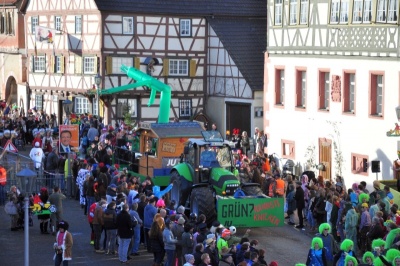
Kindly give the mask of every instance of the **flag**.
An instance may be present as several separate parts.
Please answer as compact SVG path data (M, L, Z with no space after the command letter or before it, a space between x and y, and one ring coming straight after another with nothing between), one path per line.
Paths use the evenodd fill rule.
M35 40L40 42L53 43L54 38L55 34L55 29L48 28L40 26L36 26L35 31Z

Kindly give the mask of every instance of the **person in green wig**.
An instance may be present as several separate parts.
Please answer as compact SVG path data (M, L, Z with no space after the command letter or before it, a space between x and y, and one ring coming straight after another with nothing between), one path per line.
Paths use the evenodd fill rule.
M365 252L362 258L363 265L373 265L373 262L375 258L374 254L372 252L366 251L368 252ZM359 265L361 266L361 264Z
M333 265L333 259L336 243L333 236L331 234L331 227L329 223L322 223L319 227L319 233L317 236L321 238L323 242L323 245L326 250L326 254L327 264L328 266Z
M313 237L311 247L308 253L306 264L308 266L327 266L326 253L326 249L324 248L322 239L319 237Z
M345 258L344 266L357 266L358 264L358 262L356 258L352 256L348 255Z
M384 239L379 238L372 241L372 249L374 257L378 257L385 254L385 243L386 243Z
M381 266L392 265L392 261L398 256L400 256L400 251L396 249L389 249L388 251L387 249L386 255L380 255L380 256L375 258L373 266Z
M338 266L344 266L345 264L345 259L347 255L354 257L356 256L355 252L353 251L354 243L353 241L349 239L344 239L340 246L340 252L337 253L334 258L333 265Z

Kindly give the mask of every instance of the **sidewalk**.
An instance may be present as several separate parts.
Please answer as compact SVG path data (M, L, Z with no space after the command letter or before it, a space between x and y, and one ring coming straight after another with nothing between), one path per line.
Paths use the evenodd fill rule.
M90 227L78 201L72 199L68 199L63 202L64 212L64 219L71 225L69 230L73 236L72 260L70 265L89 265L93 264L100 266L116 265L120 264L117 256L108 255L95 253L93 245L90 245ZM3 265L24 265L24 231L20 230L16 232L10 230L10 217L4 212L4 206L0 206L0 264ZM36 216L33 216L33 227L29 227L29 261L30 265L53 266L54 264L53 257L54 255L53 244L56 238L50 234L46 235L40 233L39 222ZM147 252L144 248L139 249L140 256L134 257L130 262L131 265L151 265L152 261L153 255Z

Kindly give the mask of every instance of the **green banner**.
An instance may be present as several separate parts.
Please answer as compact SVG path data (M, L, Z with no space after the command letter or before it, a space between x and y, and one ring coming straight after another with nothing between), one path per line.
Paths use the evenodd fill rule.
M217 201L217 205L218 221L226 227L233 225L236 227L275 227L284 225L284 198L253 198L231 199L226 199L222 198Z

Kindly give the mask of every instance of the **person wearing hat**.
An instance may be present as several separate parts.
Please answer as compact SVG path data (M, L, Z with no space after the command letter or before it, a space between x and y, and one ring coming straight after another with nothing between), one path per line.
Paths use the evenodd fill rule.
M193 252L193 248L195 244L194 238L193 235L193 228L192 224L188 223L187 222L184 226L184 231L182 235L181 246L182 244L182 253L184 257L186 254L190 254Z
M209 260L210 260L209 263L211 265L217 265L218 263L218 253L217 251L215 238L212 235L211 237L207 238L205 242L205 245L204 254L208 254ZM203 259L202 260L203 262Z
M367 251L370 250L370 245L368 245L369 241L368 242L367 234L369 231L372 224L371 218L370 216L368 203L362 203L361 206L361 217L359 226L360 242L361 245L360 250L361 254L363 254Z
M229 229L223 229L220 237L217 242L217 247L219 254L219 258L221 258L222 250L224 247L229 248L229 246L227 240L230 237L231 233Z
M302 187L302 182L300 181L296 181L296 191L294 197L296 204L297 213L299 221L299 224L295 226L295 227L299 229L303 229L304 228L303 219L303 210L305 207L304 191Z
M73 239L72 235L68 230L69 228L69 224L65 221L61 220L58 224L58 230L53 247L55 251L55 254L53 259L55 260L55 266L66 265L68 265L68 261L72 260L72 253Z
M179 265L182 265L182 256L186 254L182 254L182 245L181 240L182 242L182 236L184 232L185 218L179 215L177 215L176 218L178 218L177 221L170 226L170 229L175 237L178 241L178 242L175 246L175 257L178 259Z
M168 219L165 222L165 228L163 232L163 237L164 247L167 257L165 263L166 266L173 266L176 257L175 254L176 249L176 245L178 241L176 237L171 230L172 227L174 223L172 220Z
M233 259L233 257L231 253L229 253L229 249L227 248L222 249L220 256L222 256L221 257L219 261L219 266L233 266L235 265Z
M34 146L31 150L29 156L32 160L34 164L36 170L38 170L41 168L42 162L42 161L45 157L43 150L40 148L40 144L37 140L34 144Z

